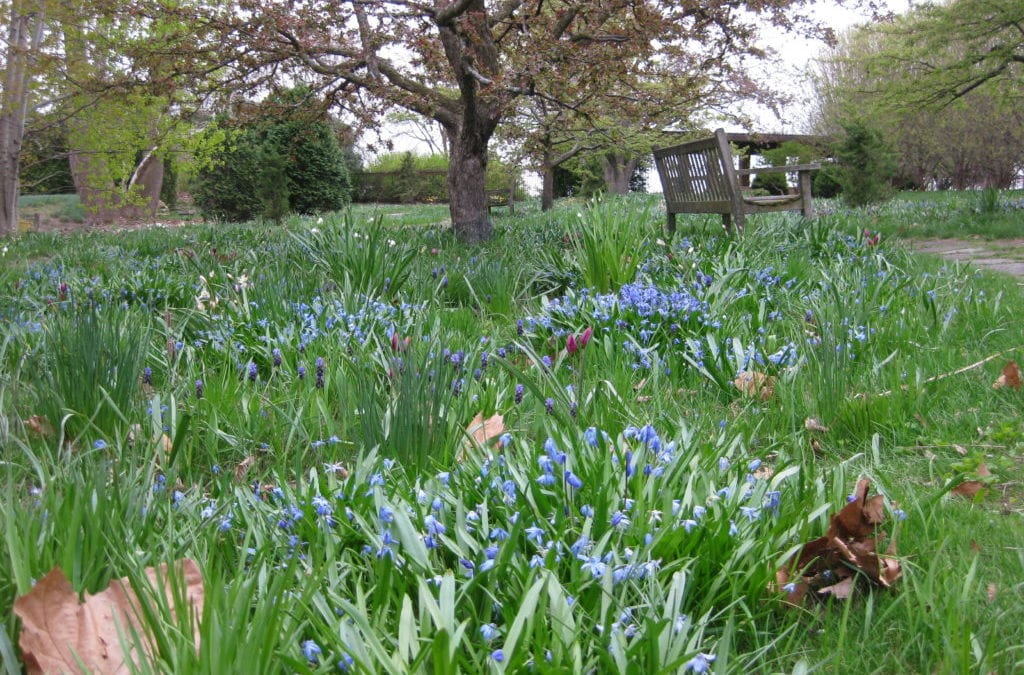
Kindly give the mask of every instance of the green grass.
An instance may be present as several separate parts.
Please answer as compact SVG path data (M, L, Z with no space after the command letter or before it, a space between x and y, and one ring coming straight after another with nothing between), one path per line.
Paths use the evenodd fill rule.
M985 240L1004 239L1019 239L1024 236L1024 190L1006 191L975 190L959 192L951 191L900 193L887 202L850 211L864 226L885 236L909 239L938 238L979 239ZM826 211L842 208L835 202L827 200L820 202Z
M198 652L183 621L150 596L144 620L157 648L140 672L338 672L519 672L678 672L707 661L717 671L1011 672L1024 666L1024 548L1022 392L991 387L1007 360L1024 360L1019 322L1024 306L1016 281L910 254L887 237L873 246L863 236L885 213L936 228L974 203L961 195L941 210L926 202L825 215L808 224L791 215L757 217L742 238L727 238L712 218L682 218L675 239L661 243L658 196L591 205L570 201L543 215L530 206L498 219L494 241L468 250L451 238L444 208L406 206L266 224L198 226L115 234L29 235L5 243L12 264L0 268L0 605L5 609L0 654L14 663L19 625L9 608L44 574L60 565L77 591L96 591L119 576L140 579L144 568L188 556L199 563L207 588ZM826 528L861 475L886 497L886 532L898 525L896 549L905 573L892 591L861 585L852 599L789 607L773 585L775 571ZM752 370L776 378L768 400L743 396L732 383L739 372ZM503 415L506 434L477 445L465 430L475 415ZM961 480L976 479L984 463L989 487L973 502L949 493ZM31 415L44 415L55 431L42 435L29 428ZM813 416L829 431L808 431Z
M81 223L86 219L86 213L77 194L67 194L65 195L24 195L19 198L19 209L21 218L31 218L37 213L43 216L68 222Z

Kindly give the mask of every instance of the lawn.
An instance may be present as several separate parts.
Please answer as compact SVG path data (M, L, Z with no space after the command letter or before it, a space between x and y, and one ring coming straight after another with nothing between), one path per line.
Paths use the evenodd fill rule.
M730 672L745 671L1010 672L1024 667L1024 447L1023 390L992 386L1010 361L1024 359L1024 299L1017 281L910 254L894 236L905 220L942 232L946 218L973 208L970 195L944 205L906 199L871 211L847 211L836 205L809 224L790 214L755 218L743 238L727 238L709 217L682 218L675 239L665 239L658 195L498 214L494 241L470 250L443 229L444 208L398 206L287 220L283 225L199 225L125 233L31 234L5 244L0 283L0 473L4 486L0 564L0 654L9 672L20 672L19 622L11 607L56 566L76 591L94 593L127 576L140 590L149 653L138 672ZM804 544L826 534L836 514L865 503L852 496L860 478L869 479L879 521L857 543L859 560L876 551L898 562L902 575L886 589L850 559L825 571L795 567ZM161 593L144 592L145 568L194 559L204 579L198 650L186 612L171 613ZM834 573L851 579L848 599L817 592ZM812 585L804 598L776 574L780 569ZM864 228L887 232L878 243Z

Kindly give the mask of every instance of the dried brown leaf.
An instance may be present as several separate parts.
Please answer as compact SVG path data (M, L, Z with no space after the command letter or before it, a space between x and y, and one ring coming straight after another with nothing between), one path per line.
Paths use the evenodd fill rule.
M33 415L23 421L24 426L30 431L45 438L51 437L54 433L54 429L52 425L46 417L38 415Z
M875 495L866 500L863 509L863 518L870 524L876 525L884 521L884 497L881 495Z
M478 413L468 425L466 430L471 439L477 444L483 446L491 439L498 437L506 431L503 416L497 413L485 420L482 417L482 413Z
M826 433L830 431L830 428L821 423L820 419L813 417L809 417L805 419L804 426L808 431Z
M256 457L252 455L249 455L239 462L235 469L235 480L238 482L242 482L249 470L256 461Z
M901 565L897 559L887 556L882 556L879 558L880 566L880 573L878 581L885 587L891 587L902 575L902 570Z
M996 389L1008 387L1014 390L1020 390L1022 383L1020 371L1018 364L1014 361L1009 361L1003 369L998 379L993 383L992 388Z
M758 398L763 401L766 401L772 397L774 393L775 376L771 376L755 371L745 371L738 376L734 381L734 386L738 389L746 396L752 398Z
M107 675L132 672L132 664L138 664L140 656L134 652L130 636L133 629L145 635L138 619L139 601L127 578L112 581L107 588L94 595L86 594L82 602L59 567L54 569L37 582L30 592L16 599L13 610L23 623L19 641L28 675L63 672L74 673L81 672L80 662L91 672ZM176 580L184 586L186 607L178 607L177 594L170 583L166 564L158 572L151 567L144 570L150 586L155 592L159 586L173 611L188 611L193 617L194 638L198 648L199 638L198 620L202 617L203 583L201 572L194 561L185 558L177 566ZM119 630L128 642L128 654L123 647Z
M854 586L854 577L851 576L835 584L822 588L817 591L819 595L825 596L830 595L837 599L847 599L852 594Z
M986 594L988 602L993 602L997 598L998 592L997 585L994 583L988 583L987 588Z
M972 499L986 486L985 482L978 480L969 480L961 483L952 489L951 493L968 499ZM991 472L985 463L981 463L977 468L975 472L977 476L982 477L991 476Z

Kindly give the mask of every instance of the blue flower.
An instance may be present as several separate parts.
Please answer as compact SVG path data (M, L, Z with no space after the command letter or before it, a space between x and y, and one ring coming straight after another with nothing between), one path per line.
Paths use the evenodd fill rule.
M311 663L318 663L318 657L322 654L322 650L316 642L312 640L306 640L301 645L301 649L304 657Z
M697 673L704 673L710 671L711 663L715 660L716 656L712 654L699 653L684 665L684 669L690 671Z
M598 435L596 427L588 427L584 432L584 439L586 443L592 447L597 447L598 443Z
M535 525L525 529L525 531L528 540L533 541L539 544L543 542L544 532L543 530Z
M97 439L99 440L94 441L93 446L94 449L99 450L105 449L108 445L106 441L102 439Z
M381 506L379 512L379 519L381 523L388 524L394 522L394 514L393 509L387 506Z
M753 522L759 518L759 508L754 507L741 506L740 510L743 515L748 518L749 521Z
M488 623L480 626L480 632L483 640L490 642L501 634L494 623Z
M621 529L627 529L631 523L630 519L621 511L616 511L612 516L609 523L614 527Z
M550 486L556 484L556 479L554 475L550 473L545 473L536 479L538 484L545 486Z
M508 539L510 535L508 531L500 527L496 527L491 529L489 536L491 540L503 541Z
M564 473L564 477L568 485L573 488L577 489L581 488L583 484L582 480L571 471L567 469Z
M490 655L492 659L496 662L500 663L504 661L505 657L502 649L496 649Z
M592 518L594 515L594 510L592 506L588 504L581 506L580 509L581 515L588 518Z
M581 556L580 559L584 561L581 567L582 570L591 574L593 578L599 578L603 576L607 568L607 564L600 559L602 558L596 556L587 558Z

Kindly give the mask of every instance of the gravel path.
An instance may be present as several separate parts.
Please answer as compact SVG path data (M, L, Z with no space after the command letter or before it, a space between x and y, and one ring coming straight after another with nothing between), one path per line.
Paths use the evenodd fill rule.
M969 241L949 239L911 240L906 244L915 252L939 255L945 258L969 263L980 269L1000 272L1024 278L1024 239L984 241Z

